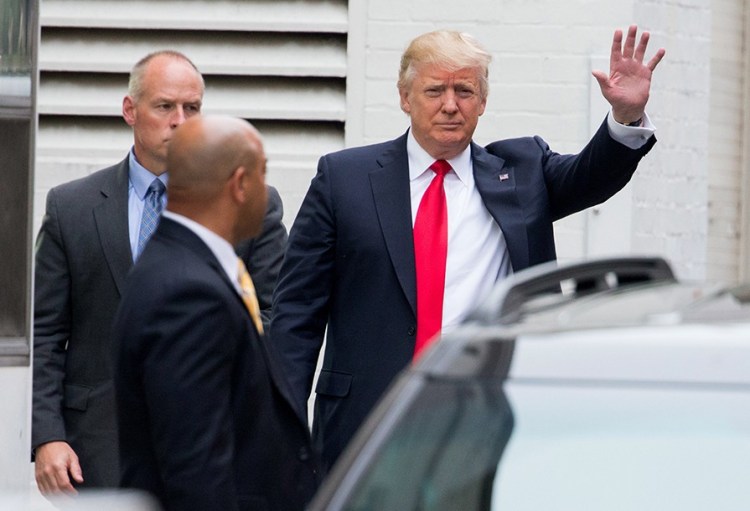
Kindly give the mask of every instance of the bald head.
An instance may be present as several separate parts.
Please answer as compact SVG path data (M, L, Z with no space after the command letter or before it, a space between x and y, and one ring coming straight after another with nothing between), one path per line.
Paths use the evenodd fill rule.
M243 230L260 231L266 204L264 177L265 171L265 155L260 135L254 127L244 120L223 116L195 116L176 129L168 147L167 160L168 180L168 209L202 223L226 238L229 230L234 235L244 237ZM259 219L256 211L261 210Z

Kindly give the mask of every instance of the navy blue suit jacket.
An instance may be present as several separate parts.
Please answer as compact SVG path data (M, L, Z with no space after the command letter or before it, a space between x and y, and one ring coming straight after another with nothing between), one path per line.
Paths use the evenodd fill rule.
M275 356L255 329L247 309L210 249L192 231L168 218L163 217L154 235L131 272L114 322L115 377L122 487L142 489L157 496L166 510L302 510L316 488L317 468L303 411L296 407Z
M395 140L366 147L354 148L323 156L290 233L288 247L275 294L271 338L280 351L298 401L303 404L310 394L318 354L327 325L328 333L322 370L317 384L313 439L327 467L333 463L393 378L413 359L416 327L416 286L406 134ZM654 136L640 150L632 150L611 139L605 122L579 155L561 155L553 152L539 136L494 142L484 148L471 144L474 177L482 200L504 233L514 272L556 258L552 221L607 200L630 180L639 160L655 144Z

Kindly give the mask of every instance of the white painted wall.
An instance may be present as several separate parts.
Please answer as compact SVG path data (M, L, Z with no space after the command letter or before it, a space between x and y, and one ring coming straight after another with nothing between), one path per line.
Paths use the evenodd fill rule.
M0 495L8 491L28 488L31 475L30 450L30 417L29 412L30 406L31 386L30 371L28 367L0 367L0 443Z

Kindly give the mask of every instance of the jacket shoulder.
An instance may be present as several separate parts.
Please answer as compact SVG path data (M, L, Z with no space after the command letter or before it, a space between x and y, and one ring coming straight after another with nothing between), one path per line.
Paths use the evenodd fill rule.
M63 183L52 188L50 191L59 197L70 197L79 200L82 198L80 194L90 193L92 190L97 191L110 186L114 186L118 181L119 173L123 172L126 179L127 171L127 157L126 159L112 166L98 170L88 175ZM127 182L123 178L122 182Z
M405 154L406 146L406 134L396 139L368 145L353 147L326 154L320 159L335 163L344 162L349 163L353 161L363 162L381 157L386 156L391 152L403 149Z
M549 151L549 146L543 139L538 136L529 136L496 141L489 144L484 147L486 151L507 161L513 161L522 158L526 158Z

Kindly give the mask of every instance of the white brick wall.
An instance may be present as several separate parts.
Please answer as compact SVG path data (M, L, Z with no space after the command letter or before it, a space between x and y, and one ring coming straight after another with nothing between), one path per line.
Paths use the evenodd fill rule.
M743 5L750 5L748 0L629 0L607 1L575 0L484 0L461 2L426 0L354 0L364 17L358 21L367 33L360 47L349 47L349 52L365 62L364 92L359 103L349 105L348 117L361 115L361 133L347 132L347 145L381 141L402 134L409 120L400 112L395 84L400 54L413 36L437 28L455 28L472 33L493 53L488 106L474 139L481 144L500 138L539 134L558 152L578 152L606 114L606 108L589 99L598 94L598 86L590 74L591 61L607 60L613 30L635 23L652 33L649 58L657 47L665 47L668 54L655 73L648 110L657 128L658 143L647 157L618 205L606 205L599 215L583 214L557 223L556 230L560 258L575 258L600 253L596 247L611 246L631 252L667 256L681 277L734 279L738 278L741 163L738 147L741 95ZM619 230L597 228L597 222L614 221ZM717 138L725 143L710 151ZM713 67L724 72L712 74Z

